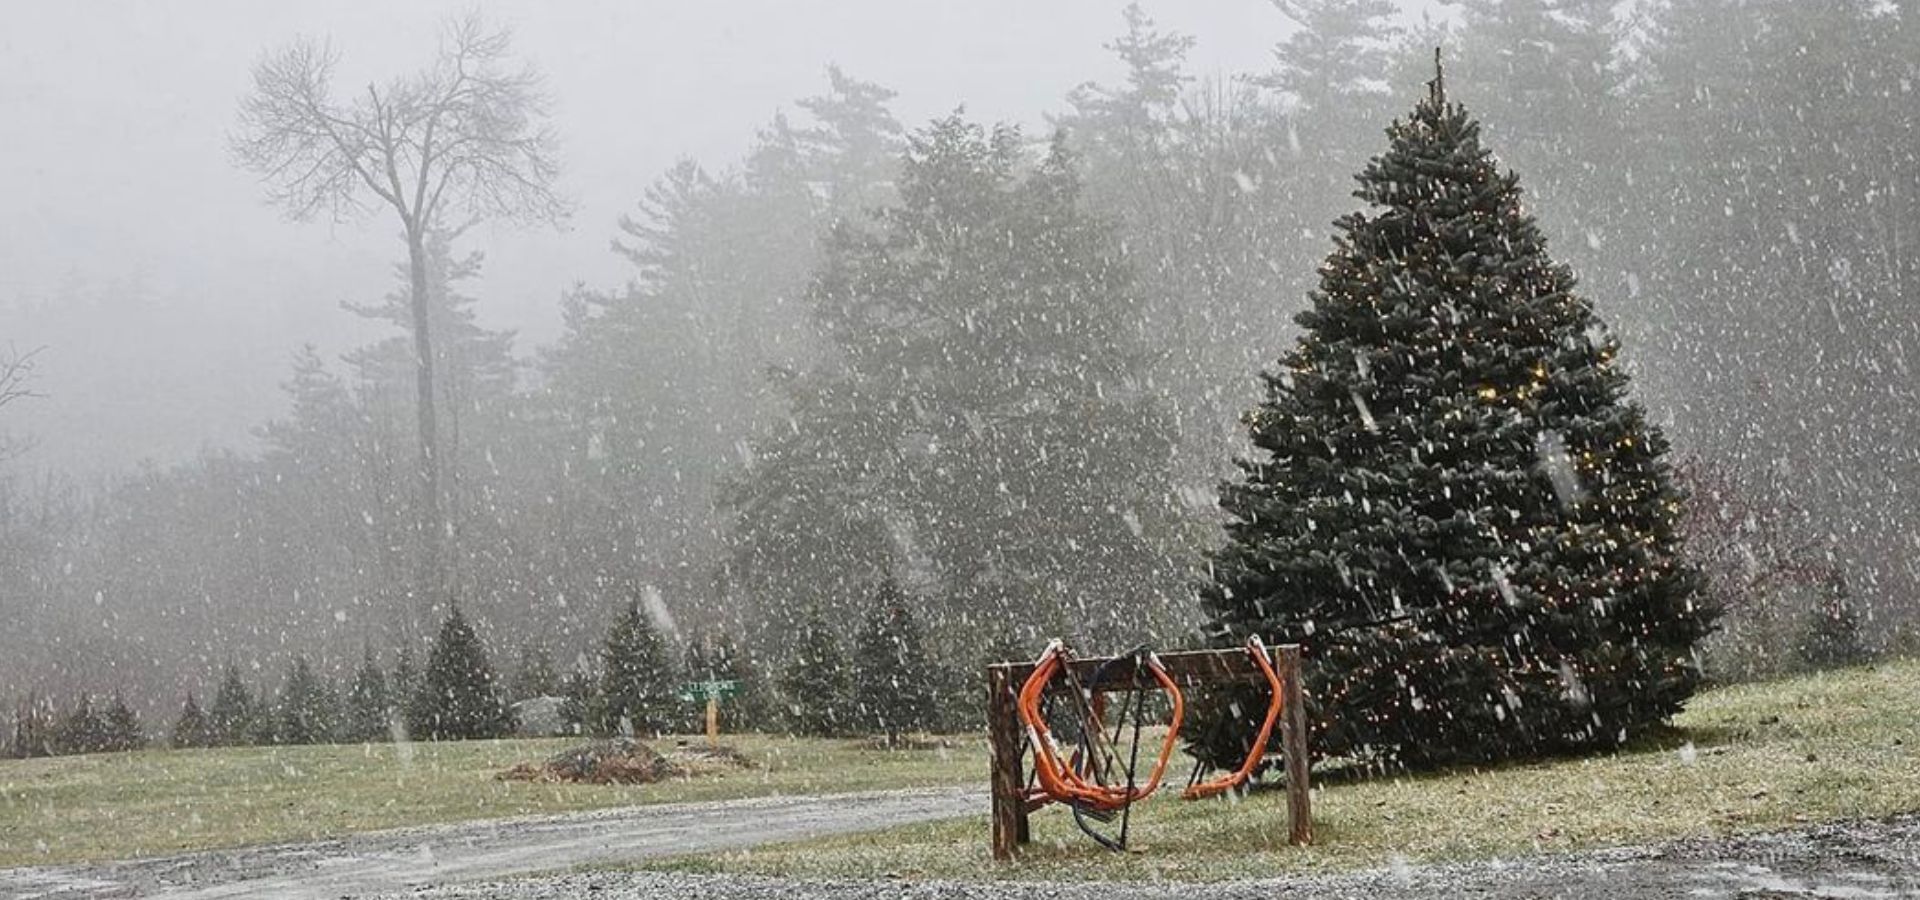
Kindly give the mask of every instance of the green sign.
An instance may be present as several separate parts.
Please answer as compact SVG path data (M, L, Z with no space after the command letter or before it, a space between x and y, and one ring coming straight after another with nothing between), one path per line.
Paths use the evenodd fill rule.
M710 680L685 684L679 689L678 698L684 702L700 702L730 698L739 695L741 686L739 680Z

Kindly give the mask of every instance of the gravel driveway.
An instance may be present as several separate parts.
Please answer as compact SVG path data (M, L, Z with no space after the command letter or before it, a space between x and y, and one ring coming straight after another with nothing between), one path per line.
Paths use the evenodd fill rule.
M333 841L210 852L109 864L0 870L0 898L79 900L107 898L293 898L307 900L379 896L394 900L555 900L588 896L600 900L1002 900L1275 900L1462 897L1502 900L1529 898L1816 898L1872 900L1920 896L1920 816L1813 827L1778 833L1458 865L1428 866L1398 864L1367 872L1210 885L902 882L796 882L762 878L613 871L516 876L527 873L870 829L977 813L984 798L967 788L650 806L563 816L490 821L369 833Z
M1700 898L1873 900L1920 896L1920 816L1892 820L1850 823L1733 839L1691 840L1655 846L1532 857L1514 861L1441 866L1396 866L1368 872L1201 886L1181 884L1135 885L1036 883L789 882L770 879L639 872L582 873L443 888L405 895L406 900L555 900L588 896L600 900L993 900L1310 900L1420 900L1461 897L1495 900L1543 898L1607 898L1613 900Z
M288 898L292 900L326 900L537 871L563 870L588 864L624 862L681 853L717 850L974 814L986 806L985 797L976 787L858 793L825 797L769 798L709 803L654 805L558 816L483 821L365 833L330 841L233 849L104 864L0 869L0 897L39 900L103 900L107 898L166 898L170 900L212 900L216 898Z

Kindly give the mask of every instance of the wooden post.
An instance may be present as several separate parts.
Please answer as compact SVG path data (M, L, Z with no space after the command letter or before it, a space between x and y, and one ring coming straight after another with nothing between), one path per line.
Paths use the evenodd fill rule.
M1285 693L1285 715L1283 725L1283 751L1286 775L1291 845L1305 846L1313 843L1309 775L1310 763L1307 735L1307 721L1302 680L1303 671L1301 649L1298 645L1284 645L1278 649L1282 682Z
M1028 841L1028 813L1023 792L1022 762L1025 739L1015 707L1014 687L1010 670L1004 666L990 666L987 671L991 778L990 786L992 827L991 847L994 860L1011 860L1020 845Z
M710 694L707 699L706 706L706 716L705 720L707 741L711 745L717 745L719 734L719 701L717 696Z

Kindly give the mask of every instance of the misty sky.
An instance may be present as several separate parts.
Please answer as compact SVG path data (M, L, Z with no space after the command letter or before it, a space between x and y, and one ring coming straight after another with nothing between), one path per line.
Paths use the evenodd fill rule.
M232 166L224 142L257 54L300 33L330 37L344 56L335 89L345 91L413 69L429 58L440 20L466 3L316 2L82 0L11 4L0 38L0 230L0 346L45 347L40 386L50 399L17 407L4 427L31 432L41 444L25 465L97 472L150 457L170 462L205 446L242 446L251 428L278 412L290 352L311 341L330 356L379 332L338 305L373 299L393 287L392 263L403 255L389 213L347 223L294 224L264 202L255 177ZM821 92L827 62L900 91L895 111L911 126L965 103L972 116L1037 125L1077 82L1118 80L1122 68L1101 45L1120 29L1122 0L980 0L946 3L889 0L549 3L516 0L482 4L490 20L514 27L518 54L545 72L563 142L564 188L578 208L564 231L480 227L466 243L487 253L485 280L472 286L487 325L520 328L522 355L558 333L557 298L572 282L611 286L627 278L627 263L606 250L618 217L679 156L722 167L739 157L755 130L797 98ZM1146 0L1143 5L1163 26L1197 36L1191 70L1213 76L1262 69L1290 25L1264 0Z

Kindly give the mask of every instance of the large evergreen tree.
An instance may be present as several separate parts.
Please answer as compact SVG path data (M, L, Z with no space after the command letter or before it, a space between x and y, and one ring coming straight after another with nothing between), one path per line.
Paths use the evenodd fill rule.
M836 229L810 291L814 317L835 349L827 363L787 384L793 419L755 445L750 469L725 499L734 515L732 573L775 609L812 609L854 621L862 587L895 570L924 570L939 584L925 594L955 644L981 632L977 625L1014 618L1092 641L1162 625L1175 612L1162 600L1173 572L1166 543L1172 530L1169 420L1148 389L1145 331L1130 273L1108 228L1081 209L1072 155L1060 140L1034 165L1012 127L984 128L953 115L912 135L899 182L900 203L880 212L878 230Z
M1618 744L1673 714L1700 683L1695 647L1715 617L1696 593L1696 576L1678 561L1680 495L1669 479L1665 439L1630 399L1618 348L1524 209L1516 176L1500 171L1466 110L1448 101L1437 75L1429 96L1389 131L1389 148L1361 172L1357 194L1370 208L1343 218L1295 346L1266 376L1267 398L1247 418L1255 453L1222 494L1229 541L1212 558L1213 579L1201 592L1220 645L1238 645L1249 633L1306 647L1315 752L1422 763L1500 758ZM1243 701L1239 721L1217 706L1197 734L1202 756L1217 762L1240 759L1260 705Z
M609 629L601 653L601 694L604 700L605 731L618 731L629 726L635 734L669 731L683 719L678 715L677 678L667 646L636 599L626 604Z
M504 737L511 733L515 724L480 638L456 604L447 617L431 647L428 662L408 709L408 725L414 739L455 740Z

